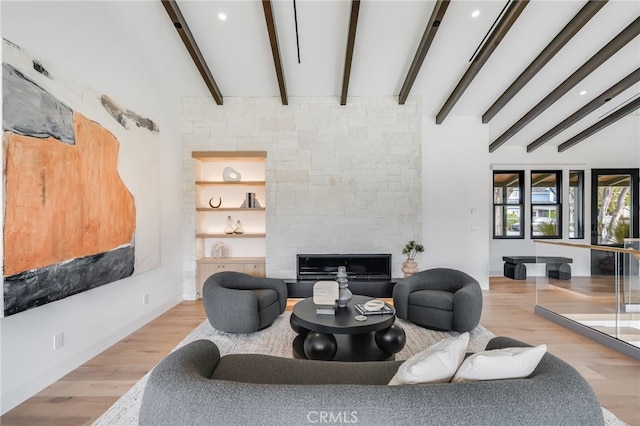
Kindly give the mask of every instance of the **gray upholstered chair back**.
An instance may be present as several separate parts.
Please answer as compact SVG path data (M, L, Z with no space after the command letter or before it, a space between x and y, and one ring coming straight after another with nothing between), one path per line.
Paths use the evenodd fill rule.
M399 281L394 287L393 294L394 306L399 318L408 320L425 327L443 330L469 331L476 327L480 320L482 308L482 293L480 285L476 279L461 271L448 268L435 268L419 272L408 278ZM451 293L452 306L451 311L444 311L435 305L427 304L419 306L410 304L410 297L412 293L420 291L441 292ZM423 299L429 300L438 294L432 293Z
M288 295L286 284L284 280L253 276L239 272L231 271L224 271L211 275L205 282L204 287L207 282L211 281L210 290L216 287L233 290L245 290L268 289L274 290L278 293L278 297L282 311L286 308L286 303Z
M464 272L458 270L447 268L435 268L419 272L405 280L405 282L411 282L414 289L414 291L424 289L444 291L454 293L469 283L477 283L477 280Z
M203 303L208 319L214 328L224 331L238 333L246 333L253 332L268 326L285 310L287 301L287 288L285 280L251 276L243 273L231 271L225 271L211 275L203 284ZM277 300L263 291L268 290L277 294Z

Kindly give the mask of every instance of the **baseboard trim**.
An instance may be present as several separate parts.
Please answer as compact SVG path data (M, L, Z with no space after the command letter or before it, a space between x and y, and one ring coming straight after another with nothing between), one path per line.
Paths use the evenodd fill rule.
M632 345L586 326L549 310L536 305L534 310L535 314L593 340L632 358L636 360L640 361L640 348Z
M634 304L625 304L624 307L624 312L629 313L640 313L640 304L636 303L632 303Z

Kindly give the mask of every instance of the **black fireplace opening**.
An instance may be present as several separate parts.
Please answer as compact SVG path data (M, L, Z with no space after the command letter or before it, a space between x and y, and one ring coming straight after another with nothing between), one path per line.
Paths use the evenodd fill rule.
M394 282L391 276L391 254L297 254L297 276L295 281L287 281L289 297L294 298L302 298L311 297L313 293L313 285L320 280L335 280L339 266L346 267L349 289L355 294L376 297L391 298Z

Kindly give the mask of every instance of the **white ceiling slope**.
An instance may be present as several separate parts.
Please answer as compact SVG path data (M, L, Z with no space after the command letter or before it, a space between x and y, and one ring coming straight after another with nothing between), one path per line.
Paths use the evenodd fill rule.
M263 8L260 0L176 0L223 97L280 97ZM325 96L340 101L352 0L296 0L300 55L298 64L293 0L272 0L274 14L288 97ZM380 96L398 96L436 2L424 0L361 0L347 102L355 97ZM448 115L481 117L489 107L587 2L583 0L531 0ZM423 114L435 117L469 66L473 54L509 2L505 0L451 0L411 91L409 96L422 96ZM624 29L640 16L640 0L609 0L595 15L489 123L491 141L496 139ZM111 2L139 37L136 43L147 60L154 65L157 76L168 82L165 88L179 96L211 96L160 0ZM507 141L504 146L525 146L635 70L640 67L640 36L635 38ZM555 147L595 123L640 93L640 84L635 84L545 144ZM640 120L636 112L622 120ZM224 12L228 18L223 21L217 17Z
M225 1L199 1L177 0L178 5L223 96L276 97L280 96L261 0ZM288 97L309 96L329 96L339 101L342 87L351 5L351 0L297 0L295 4L300 52L299 64L293 0L272 0L273 8ZM360 4L348 97L398 96L436 1L362 0ZM502 93L579 11L587 1L531 0L452 110L448 116L481 116ZM483 1L452 0L449 5L410 93L423 97L423 109L426 115L436 115L469 66L475 51L509 2L505 0ZM610 0L490 122L491 139L498 137L587 61L640 15L640 1ZM536 126L528 125L506 142L510 145L526 145L590 101L640 66L640 37L636 37L535 119ZM590 126L640 92L640 84L637 83L550 141L546 146L557 145ZM190 60L179 43L184 52L172 52L181 60ZM220 13L226 14L227 20L218 19ZM200 78L193 66L193 78ZM202 82L198 90L207 90ZM166 15L165 25L172 26Z

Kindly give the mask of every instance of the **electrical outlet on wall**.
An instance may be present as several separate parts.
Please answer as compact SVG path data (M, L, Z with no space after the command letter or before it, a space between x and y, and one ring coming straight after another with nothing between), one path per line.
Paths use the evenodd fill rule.
M53 340L53 349L56 350L60 349L63 345L63 333L59 333L59 334L54 335Z
M142 301L143 305L147 305L149 302L149 296L148 294L144 294L143 296L143 300Z

